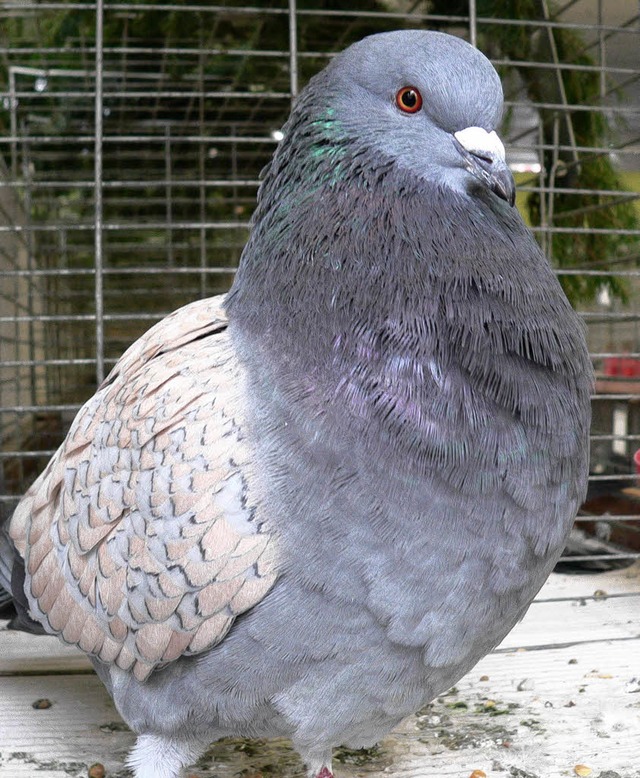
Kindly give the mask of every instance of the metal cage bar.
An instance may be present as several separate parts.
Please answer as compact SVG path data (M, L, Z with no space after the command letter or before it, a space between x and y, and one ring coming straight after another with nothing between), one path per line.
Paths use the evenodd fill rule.
M130 342L164 314L196 297L224 292L230 284L248 229L261 169L269 159L290 106L301 85L337 51L367 33L404 26L434 27L465 36L489 55L504 78L506 99L505 141L520 189L518 204L573 297L585 321L598 378L594 400L591 497L617 511L597 519L612 525L637 525L640 507L634 455L640 447L640 414L639 119L638 14L635 5L597 0L541 1L538 18L483 16L475 0L460 5L414 0L345 2L339 11L322 1L274 0L268 3L46 2L23 0L0 5L0 504L8 512L61 439L76 410ZM592 499L580 520L588 524L594 511Z

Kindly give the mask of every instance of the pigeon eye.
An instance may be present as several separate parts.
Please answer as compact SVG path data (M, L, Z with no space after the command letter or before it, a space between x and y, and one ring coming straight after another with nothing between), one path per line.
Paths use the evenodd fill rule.
M414 87L410 86L402 87L397 93L396 98L396 104L403 112L410 113L416 113L421 109L423 102L420 92Z

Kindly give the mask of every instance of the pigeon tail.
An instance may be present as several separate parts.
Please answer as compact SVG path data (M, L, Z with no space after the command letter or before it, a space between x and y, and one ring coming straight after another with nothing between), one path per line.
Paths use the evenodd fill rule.
M15 554L14 553L13 545L9 539L6 530L7 526L3 521L0 525L0 585L6 592L11 593L11 583L13 563Z
M6 525L0 524L0 607L12 605L15 613L8 623L8 629L39 635L47 634L42 625L30 616L28 603L24 590L25 570L23 561L16 552L15 548L6 531Z

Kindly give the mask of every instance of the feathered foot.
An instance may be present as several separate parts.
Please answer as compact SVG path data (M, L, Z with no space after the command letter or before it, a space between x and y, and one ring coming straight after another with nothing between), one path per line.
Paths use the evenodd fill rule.
M132 750L127 761L128 766L133 769L135 778L180 778L182 768L192 765L204 752L206 745L194 739L178 740L150 734L138 735L136 744Z

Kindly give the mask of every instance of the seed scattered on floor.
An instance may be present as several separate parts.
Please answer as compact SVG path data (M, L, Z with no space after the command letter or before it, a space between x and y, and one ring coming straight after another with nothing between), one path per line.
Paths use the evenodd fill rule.
M627 693L640 693L640 679L634 677L624 685L624 690Z
M469 778L487 778L485 772L481 770L477 769L479 770L475 770L470 774Z
M593 771L590 767L585 765L579 764L574 767L574 773L581 778L585 778L591 775Z
M88 772L88 778L105 778L106 773L104 765L100 763L94 763L89 767Z
M599 671L597 668L588 673L584 677L593 677L601 679L612 679L613 675L609 673Z
M45 698L39 698L31 704L34 709L41 710L48 709L52 707L52 703L49 699Z
M130 730L128 726L124 722L120 721L113 721L115 722L110 722L100 725L99 729L104 732L129 732Z
M479 678L480 683L481 682L485 682L489 681L489 677L488 675L484 675Z
M608 598L608 594L605 590L599 589L593 593L594 600L605 600Z

